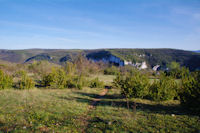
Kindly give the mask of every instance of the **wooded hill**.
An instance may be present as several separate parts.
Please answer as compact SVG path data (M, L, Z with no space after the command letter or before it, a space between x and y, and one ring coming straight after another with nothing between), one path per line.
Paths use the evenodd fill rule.
M161 65L162 67L166 67L170 62L175 61L181 64L181 66L185 66L190 68L192 70L199 69L200 67L200 54L191 51L187 51L174 49L103 49L89 50L73 49L69 50L63 49L29 49L25 50L0 50L0 60L3 60L11 62L19 63L23 63L30 62L34 60L47 60L51 62L60 64L61 63L67 61L73 60L73 58L81 54L87 58L100 59L108 57L111 55L118 57L122 60L130 61L134 63L146 61L149 66L152 67L156 65Z

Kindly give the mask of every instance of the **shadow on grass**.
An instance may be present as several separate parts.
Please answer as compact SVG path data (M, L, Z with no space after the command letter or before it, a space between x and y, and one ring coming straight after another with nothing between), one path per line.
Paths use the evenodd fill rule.
M87 96L91 98L95 98L108 99L121 99L125 98L121 95L120 94L110 95L107 94L102 97L100 95L96 94L89 93L79 92L73 92L75 93L83 96Z
M180 105L164 105L157 103L159 104L148 104L136 102L137 108L137 110L141 110L146 112L149 113L170 114L169 115L173 114L178 115L197 115L192 112L190 112L186 110ZM106 95L102 97L98 96L100 95L90 93L76 92L78 94L83 96L87 96L91 98L101 98L101 101L97 101L99 102L95 105L98 106L107 106L127 108L127 104L125 100L121 95ZM93 100L90 100L85 98L79 97L75 97L75 99L79 102L88 102L86 103L91 104ZM130 107L133 107L134 103L135 102L130 102Z

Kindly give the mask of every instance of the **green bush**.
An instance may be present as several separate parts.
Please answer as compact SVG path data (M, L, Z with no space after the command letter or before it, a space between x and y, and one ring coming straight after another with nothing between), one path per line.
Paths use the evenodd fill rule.
M53 81L53 77L54 78L52 74L47 74L43 75L41 83L41 86L46 87L52 86L51 85Z
M177 98L177 87L178 87L176 82L175 79L174 79L170 77L163 76L159 79L161 80L155 80L153 84L150 86L149 93L149 97L154 100L157 101L173 100L176 96Z
M148 93L149 85L149 80L147 76L143 74L142 74L139 72L135 72L126 77L125 81L124 82L123 86L121 86L122 92L122 94L127 95L129 97L141 98L145 97Z
M184 67L180 67L182 68L173 69L169 71L167 71L165 72L166 76L170 76L177 79L181 79L181 78L189 76L189 69Z
M123 77L121 73L119 73L113 81L113 85L117 88L121 88L121 87L124 83Z
M182 87L180 93L179 92L181 104L188 108L190 110L194 111L195 113L199 113L200 111L200 105L199 107L200 99L200 71L196 72L195 72L191 75L187 77L184 77L182 80Z
M91 79L89 87L94 88L100 88L104 87L104 82L99 80L100 79L96 78L92 80Z
M82 89L85 84L86 83L88 83L83 79L85 78L81 75L79 76L70 74L66 74L66 72L61 68L55 68L57 69L53 69L51 73L48 74L43 76L41 83L41 86L45 87L60 88L58 89L69 88L75 88Z
M121 90L122 95L126 96L128 98L133 98L133 97L137 98L141 98L145 97L148 93L149 84L149 80L147 76L143 74L142 74L138 71L134 71L132 72L128 75L124 77L123 77L120 75L118 75L114 81L115 86L119 87Z
M52 72L48 74L43 75L41 83L41 86L45 87L49 87L62 89L66 87L66 81L67 77L65 71L61 68L53 68Z
M0 90L3 89L12 87L13 81L12 77L6 74L1 70L0 71Z
M66 74L64 70L62 69L55 69L57 70L53 70L52 74L51 72L53 78L53 82L51 82L51 86L54 88L58 88L61 89L65 88L66 82Z
M115 86L121 89L121 94L125 96L126 97L127 107L129 110L129 99L132 98L142 98L146 96L147 96L149 87L149 80L147 76L148 75L142 74L138 71L134 70L130 72L130 74L122 76L123 75L119 74L118 75L114 80L114 86Z
M20 72L21 76L20 74L20 79L17 84L16 87L19 89L30 89L34 87L35 85L34 81L29 77L28 76L26 72L24 71L22 71Z

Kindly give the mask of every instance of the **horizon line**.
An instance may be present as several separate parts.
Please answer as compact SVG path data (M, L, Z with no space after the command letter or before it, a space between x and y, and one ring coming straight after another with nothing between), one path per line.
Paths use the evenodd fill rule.
M199 51L199 49L193 50L180 49L176 48L94 48L90 49L89 47L89 49L85 48L87 49L72 48L68 49L64 48L32 48L18 49L1 49L0 47L0 50L99 50L114 49L170 49L177 50L192 51Z

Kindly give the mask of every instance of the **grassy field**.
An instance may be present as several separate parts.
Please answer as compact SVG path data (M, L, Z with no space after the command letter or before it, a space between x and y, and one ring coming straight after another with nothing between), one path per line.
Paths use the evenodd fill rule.
M178 101L155 102L148 100L134 99L129 103L133 105L133 101L137 103L137 109L136 114L131 107L128 111L126 107L126 103L124 98L120 96L120 91L116 89L109 89L107 94L104 96L93 106L95 99L99 98L99 94L105 89L84 88L83 90L73 89L43 89L21 90L8 89L0 91L0 132L72 132L89 132L93 133L110 132L117 132L115 133L124 132L178 132L182 133L187 132L200 132L200 124L198 116L191 115L181 108ZM106 82L108 86L111 83L113 76L107 77L102 76L98 79L103 80L110 79Z
M68 131L69 132L78 132L82 128L79 119L88 109L90 103L85 101L91 101L93 98L86 96L82 95L82 93L92 93L97 95L102 89L88 89L86 88L82 91L74 89L70 90L70 89L61 90L55 89L41 90L37 89L29 90L6 90L0 91L0 131L7 132L32 132L39 131L43 132L44 131L51 132L55 131L64 132Z
M88 80L93 80L91 79L98 78L101 82L102 80L105 84L106 85L110 86L111 84L112 86L113 79L117 76L113 75L105 75L100 74L96 75L90 75L88 78Z

